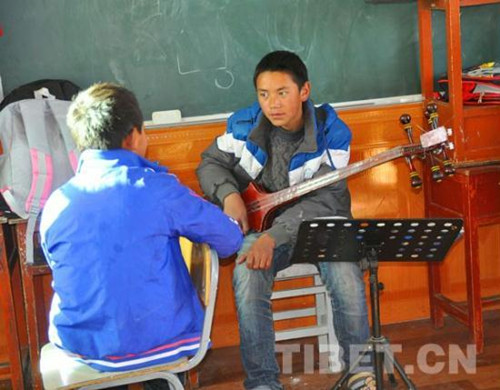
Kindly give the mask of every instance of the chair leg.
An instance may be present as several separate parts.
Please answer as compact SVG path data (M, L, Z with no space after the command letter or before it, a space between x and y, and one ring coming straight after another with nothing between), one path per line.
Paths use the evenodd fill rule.
M331 301L327 290L323 294L316 294L316 312L318 325L322 326L326 326L328 330L327 334L318 336L318 347L319 353L328 353L328 365L331 372L340 372L339 360L336 347L338 344L334 331L333 324L333 317L331 305ZM322 285L323 283L320 275L314 275L314 281L315 285Z
M200 378L199 371L197 367L195 367L187 372L186 375L187 376L186 381L186 385L189 390L194 390L199 389L200 385Z
M26 263L26 223L20 223L16 225L16 237L19 253L19 259L21 267L22 284L25 309L26 322L28 337L30 362L31 366L32 386L33 390L39 390L43 389L42 381L39 368L40 354L41 344L39 332L38 321L39 313L44 313L42 318L45 318L45 305L40 306L40 302L44 304L44 301L36 298L44 297L42 293L38 294L40 289L38 284L34 282L36 277L41 281L40 276L50 274L50 270L47 265L41 266L30 265Z
M23 293L25 301L25 309L27 325L29 345L29 352L31 368L32 382L33 389L38 390L43 389L42 382L38 366L40 349L36 308L35 288L32 276L30 274L29 266L25 264L21 264L23 284Z
M316 314L316 319L318 326L327 326L326 307L327 303L325 293L315 294ZM328 352L329 348L328 344L329 342L328 337L325 333L324 335L318 335L318 347L319 353ZM314 275L314 284L317 286L323 284L319 275Z

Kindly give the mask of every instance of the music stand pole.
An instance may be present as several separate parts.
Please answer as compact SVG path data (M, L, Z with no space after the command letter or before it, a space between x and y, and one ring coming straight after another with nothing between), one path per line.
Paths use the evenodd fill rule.
M383 381L383 352L377 347L378 343L383 342L384 338L381 335L380 316L379 293L378 270L378 262L376 249L372 247L365 250L366 258L368 263L369 271L370 294L372 321L372 335L371 339L373 347L372 355L373 353L377 390L379 390L379 384L382 385Z
M372 332L371 336L367 341L364 349L349 368L335 384L331 390L337 390L341 389L351 373L358 367L363 357L370 353L372 354L372 363L373 364L377 390L383 390L383 369L385 365L390 381L394 387L397 384L393 373L393 366L396 368L401 378L406 385L408 389L413 390L416 388L392 353L388 339L381 334L379 294L380 286L378 278L378 260L377 249L380 245L366 245L364 242L362 245L364 256L360 261L361 270L369 270L370 297L372 325Z

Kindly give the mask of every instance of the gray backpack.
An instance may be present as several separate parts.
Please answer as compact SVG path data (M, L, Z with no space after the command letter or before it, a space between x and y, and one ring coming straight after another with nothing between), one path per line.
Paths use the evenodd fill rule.
M0 156L0 191L9 208L20 217L28 220L26 242L27 263L33 263L34 259L33 244L33 236L38 216L50 194L74 175L77 166L78 152L66 123L66 115L71 102L60 100L34 99L29 99L10 103L0 113L0 141L4 152Z

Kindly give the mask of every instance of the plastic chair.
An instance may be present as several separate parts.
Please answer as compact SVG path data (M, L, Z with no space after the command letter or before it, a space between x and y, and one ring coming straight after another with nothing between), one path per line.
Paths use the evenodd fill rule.
M210 273L206 272L209 277L202 287L200 295L206 304L202 336L201 335L200 347L195 355L190 358L184 358L168 364L153 366L143 369L119 372L99 372L82 363L75 361L58 348L51 344L47 344L42 348L40 356L40 369L45 389L99 389L122 385L142 382L154 379L165 379L169 384L171 389L182 390L184 387L175 373L184 372L194 368L202 361L208 349L215 305L218 282L219 266L218 257L215 251L204 245L200 249L200 245L193 245L193 256L202 254L205 264L210 262Z
M271 300L274 301L287 298L313 296L315 301L315 306L297 309L280 310L282 311L273 310L273 320L278 321L315 316L317 322L313 325L302 327L296 327L275 331L275 339L277 342L287 340L310 337L318 337L318 343L319 353L328 353L328 364L330 372L340 372L340 366L338 352L338 343L334 332L332 308L330 298L326 287L323 283L317 267L313 264L293 264L293 265L279 272L274 280L279 281L288 281L296 279L303 279L309 277L313 277L313 285L307 286L276 290L272 293Z

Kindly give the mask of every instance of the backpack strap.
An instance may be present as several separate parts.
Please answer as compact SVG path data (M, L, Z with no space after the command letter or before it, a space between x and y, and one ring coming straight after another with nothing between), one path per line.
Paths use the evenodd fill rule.
M51 192L53 176L53 162L47 137L45 115L45 101L41 100L27 100L21 102L20 107L21 116L23 120L31 158L32 174L32 181L30 191L26 200L25 209L28 214L28 223L26 233L26 261L29 265L34 263L34 233L38 216Z
M44 107L46 102L38 100L27 100L20 103L20 109L22 118L24 122L26 135L32 163L32 184L26 201L25 208L27 212L34 210L39 211L43 206L51 192L53 173L53 162L50 149L47 138Z
M28 218L25 209L25 202L28 194L31 181L31 169L29 153L26 142L26 137L24 133L24 126L21 119L17 103L12 103L0 111L0 141L3 148L3 152L0 156L0 192L10 209L21 218Z
M66 150L73 172L76 172L77 167L78 163L79 153L66 122L66 116L70 102L59 100L46 100L47 103L51 109L51 111L59 127L59 131L63 139L66 149Z

